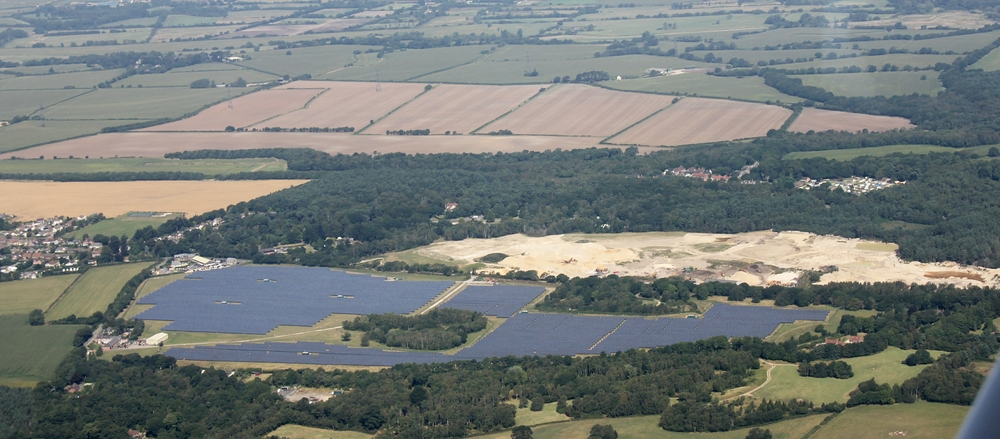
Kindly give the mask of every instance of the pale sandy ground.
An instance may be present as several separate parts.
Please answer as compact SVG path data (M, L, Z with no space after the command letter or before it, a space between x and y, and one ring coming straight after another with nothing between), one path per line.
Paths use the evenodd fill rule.
M133 211L175 212L196 215L302 184L309 180L250 180L244 181L154 181L98 182L0 181L0 213L12 214L21 219L32 219L57 216L75 216L101 213L110 218Z
M952 283L958 285L984 285L984 282L956 277L933 279L926 277L924 273L943 272L962 272L981 276L987 285L1000 285L1000 270L963 266L953 263L924 263L903 261L894 253L895 245L833 236L820 236L803 232L780 232L763 231L732 235L670 232L586 235L575 234L534 237L515 235L492 239L469 239L462 241L441 242L409 251L423 257L463 264L468 264L489 253L503 253L509 256L498 264L492 264L484 271L533 270L543 273L583 277L597 274L599 270L622 275L659 277L686 275L698 280L725 279L756 285L772 282L794 281L802 270L817 270L825 266L836 265L840 270L822 276L821 283L854 281L863 282L903 281L909 283ZM694 268L694 272L684 273L686 267Z

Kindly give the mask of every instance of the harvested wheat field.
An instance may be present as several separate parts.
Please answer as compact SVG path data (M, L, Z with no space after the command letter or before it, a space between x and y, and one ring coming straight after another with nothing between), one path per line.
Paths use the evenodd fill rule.
M673 97L636 93L613 91L592 86L572 84L555 86L510 114L478 131L485 132L509 129L515 134L521 134L606 137L615 134L670 104Z
M321 133L219 132L127 132L96 135L49 144L25 150L0 154L0 159L41 155L63 157L69 156L98 158L109 157L139 157L162 158L165 153L205 149L234 150L266 148L311 148L333 154L401 152L411 154L506 152L537 151L560 148L565 150L597 147L600 139L581 137L505 136L388 136L336 135ZM654 150L640 148L640 152L645 153Z
M377 120L419 95L424 89L424 84L398 83L389 83L381 84L381 91L376 91L376 83L354 82L297 81L278 88L277 90L316 89L328 89L313 100L306 107L289 112L270 120L252 126L258 128L267 126L290 127L354 127L357 131L368 126L371 120Z
M764 136L771 129L779 129L792 113L791 110L776 106L716 99L684 98L676 104L658 113L637 125L614 137L610 141L616 144L660 146L671 146L731 140Z
M822 275L820 283L853 281L860 282L952 283L959 286L978 285L1000 286L1000 270L946 263L923 263L902 261L893 251L875 250L871 248L894 248L894 246L872 246L875 242L827 235L823 236L802 232L781 232L762 231L734 235L673 232L606 234L574 234L533 237L513 235L492 239L471 239L441 242L385 256L391 260L431 260L449 264L468 265L491 253L502 253L509 256L497 264L488 264L480 272L505 272L511 270L535 270L541 275L545 273L584 277L600 273L614 273L633 276L664 277L679 275L702 281L710 279L725 279L753 285L794 282L806 270L820 270L824 267L836 266L838 270Z
M455 85L446 84L437 86L423 95L399 109L367 130L364 134L385 134L385 130L408 130L429 129L432 134L443 134L448 131L466 134L505 114L538 93L539 89L538 85L522 86L501 86Z
M223 131L227 126L244 127L304 107L308 101L326 89L303 89L285 90L273 89L255 92L233 99L232 103L233 107L229 108L228 102L224 102L206 109L191 118L143 129L139 131Z
M29 219L58 216L75 216L102 213L107 217L114 217L132 211L178 212L194 215L221 208L305 183L308 180L248 180L244 181L145 181L123 182L94 182L0 181L0 208L3 213L14 215L21 219Z
M907 129L916 127L905 118L885 116L880 116L806 108L790 126L789 130L795 132L806 132L811 131L820 132L830 130L839 131L858 132L866 129L873 132L897 129Z

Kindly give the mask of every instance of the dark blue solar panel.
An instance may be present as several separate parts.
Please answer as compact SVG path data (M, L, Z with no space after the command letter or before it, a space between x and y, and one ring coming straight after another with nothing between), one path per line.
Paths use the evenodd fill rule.
M444 304L442 307L476 311L486 315L491 315L501 317L510 317L544 292L544 287L536 287L501 285L492 286L468 286L464 290Z
M634 348L650 348L684 342L691 342L719 335L729 337L750 336L765 337L775 330L779 323L790 323L796 320L823 321L829 311L815 310L793 310L751 306L733 306L726 304L716 304L699 319L585 316L561 314L516 314L475 344L452 355L430 352L387 351L370 348L353 348L316 342L283 343L277 342L173 348L166 353L179 359L210 361L233 361L337 365L390 366L403 363L433 363L457 360L479 360L490 357L537 355L572 355L622 351Z
M265 334L279 325L311 326L332 314L411 313L454 284L450 282L388 281L382 277L348 273L321 268L266 266L241 266L233 268L195 273L173 283L139 300L138 304L154 304L154 307L138 315L140 319L174 321L163 329L180 331Z

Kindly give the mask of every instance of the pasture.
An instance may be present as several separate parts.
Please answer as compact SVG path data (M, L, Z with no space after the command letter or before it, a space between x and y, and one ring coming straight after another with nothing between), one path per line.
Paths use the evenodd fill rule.
M1000 49L994 49L989 53L974 64L968 67L974 69L981 69L987 71L995 71L1000 70Z
M34 386L37 382L51 379L55 373L58 366L69 353L72 348L72 341L76 332L83 325L55 325L29 326L27 314L15 314L11 315L0 315L0 331L3 335L0 339L0 349L3 353L3 361L0 361L0 385L24 387Z
M77 277L76 273L66 275L52 276L35 279L13 281L0 283L0 315L13 314L26 314L35 309L45 310L72 284Z
M757 77L748 77L740 78L705 75L695 71L656 77L603 83L602 86L618 90L626 91L711 97L760 102L774 102L793 103L801 101L801 98L784 94L764 84L763 78Z
M404 81L413 80L429 74L448 69L471 62L483 56L480 52L487 47L478 45L474 46L464 46L415 50L404 50L387 53L377 62L364 66L356 66L338 70L322 75L322 79L337 79L361 81L373 81L379 78L384 81Z
M870 356L842 359L852 366L855 376L847 379L801 377L797 372L797 365L778 366L771 372L772 380L765 387L753 393L755 397L784 401L794 398L802 398L818 404L828 402L847 402L848 393L856 388L859 383L873 378L879 383L898 384L917 375L926 365L909 367L901 362L914 351L890 347L881 353ZM939 353L931 352L936 357Z
M669 105L672 98L667 96L618 92L590 86L574 84L554 86L511 113L481 129L481 133L505 129L510 130L515 134L526 134L568 136L593 136L606 137L616 133Z
M271 437L278 437L290 439L367 439L371 437L370 435L363 433L351 431L338 431L309 427L292 424L286 424L273 431L266 436Z
M181 216L177 214L172 214L162 217L131 217L127 214L113 218L104 220L94 224L89 225L80 229L66 234L66 237L80 239L85 235L92 237L101 234L107 236L120 236L124 235L131 238L137 230L150 226L155 228L168 220Z
M90 90L75 89L63 90L16 90L0 91L0 101L4 102L4 106L0 110L0 120L8 120L16 116L25 115L30 115L37 112L43 112L45 108L53 105L89 92Z
M934 145L889 145L877 147L848 149L811 151L805 151L793 152L786 155L782 158L789 160L813 158L819 157L834 160L850 160L862 156L866 156L879 157L896 153L907 154L926 154L934 152L940 152L944 153L960 151L960 149L953 148Z
M94 70L90 71L27 76L23 76L0 80L0 90L4 91L11 90L36 90L65 89L69 87L80 89L89 89L103 82L120 75L125 70ZM2 57L6 61L10 59L6 57Z
M9 152L47 143L96 134L104 127L119 126L129 121L111 120L61 121L43 120L45 121L31 120L11 125L0 127L0 137L4 138L0 146L0 152ZM20 157L30 156L36 158L40 155L36 149L22 153L17 153L13 155ZM102 145L93 151L96 155L101 153L101 149L108 145ZM62 157L67 157L66 153Z
M722 141L764 136L770 129L778 129L791 116L792 111L782 107L742 102L738 102L714 99L686 98L608 140L614 144L660 146L671 146Z
M271 159L235 159L231 160L207 159L186 160L147 158L97 158L85 159L81 157L73 159L43 160L32 159L26 160L0 160L0 173L17 173L21 174L40 173L61 173L65 172L80 173L115 172L199 172L209 176L245 172L283 171L287 169L287 165L283 160Z
M217 88L201 89L179 88L109 88L95 91L45 109L44 116L48 119L67 119L76 120L99 119L120 119L122 124L132 121L173 117L198 110L205 106L226 98L230 90L236 95L251 90L244 88L227 89Z
M277 75L285 75L296 76L307 74L317 77L342 68L356 61L355 51L366 51L373 48L369 46L337 45L328 45L291 49L291 55L286 55L287 50L263 50L259 52L254 52L251 60L240 62L239 65Z
M56 320L72 315L83 317L89 316L98 311L104 312L120 291L123 286L133 277L148 267L150 263L134 263L91 268L79 277L70 287L46 312L46 320Z
M102 213L109 218L133 211L157 211L180 212L194 215L221 208L304 183L306 180L262 180L258 181L152 181L130 182L20 182L0 181L0 203L7 213L22 218L40 218L64 215L75 216Z
M790 126L788 131L797 132L806 132L811 131L820 132L828 130L858 132L866 129L870 131L886 131L896 129L907 129L915 127L907 120L899 117L879 116L824 110L806 107Z
M141 86L145 88L152 87L163 87L190 88L191 83L200 79L209 79L219 85L232 83L241 78L249 83L261 83L281 79L277 76L248 69L220 70L181 72L171 72L153 75L136 75L117 82L123 85L136 87ZM234 89L229 91L239 91L241 95L246 90Z
M859 96L887 96L908 95L914 93L934 96L945 89L938 78L938 72L930 71L918 72L892 72L840 74L806 75L789 76L801 79L804 85L819 87L840 96L854 97Z
M469 133L505 114L540 92L538 86L487 86L453 85L446 84L437 86L392 113L371 127L365 134L380 134L387 130L430 129L431 134L443 134L447 131L463 133Z
M642 416L638 417L559 422L532 427L534 439L573 439L586 438L594 424L612 425L618 433L620 438L635 439L744 439L750 428L714 433L683 433L666 431L657 426L660 416ZM771 431L774 439L800 439L824 419L825 415L814 415L805 417L787 420L765 426ZM510 439L510 431L480 436L479 439Z
M267 126L288 127L353 127L359 131L369 125L372 120L377 121L394 110L413 99L424 91L424 84L394 83L381 84L381 91L376 91L376 84L363 82L296 81L278 88L279 90L310 89L322 92L306 106L258 124L258 128Z
M273 89L255 92L232 100L232 109L228 101L219 103L200 112L193 117L148 128L140 131L223 131L227 126L244 127L255 124L303 107L313 98L325 90L316 89ZM220 97L226 97L224 89Z
M810 439L832 439L843 438L845 432L849 432L850 438L863 439L879 439L890 437L893 432L905 432L905 438L932 439L955 437L970 408L963 406L919 401L913 404L898 404L887 406L859 406L845 411L820 428Z

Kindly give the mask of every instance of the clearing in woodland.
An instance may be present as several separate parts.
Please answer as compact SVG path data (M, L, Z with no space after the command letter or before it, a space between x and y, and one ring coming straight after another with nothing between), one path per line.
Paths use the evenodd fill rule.
M359 82L307 81L297 81L281 87L278 90L288 90L309 88L327 91L315 98L307 107L292 111L254 126L259 129L265 127L280 127L284 128L299 127L353 127L358 131L369 125L372 120L377 120L419 95L424 89L424 84L396 83L382 83L378 92L375 83Z
M714 99L684 98L674 105L658 113L609 140L614 144L660 146L671 146L722 141L764 136L769 130L780 128L786 119L792 114L791 110L776 106Z
M153 211L184 212L192 216L302 184L308 180L261 180L257 181L139 181L117 182L44 182L0 181L0 206L4 207L5 213L21 218L42 218L58 216L76 216L102 213L108 217L116 216L132 211Z
M190 118L145 129L142 131L224 131L227 126L240 127L245 127L294 110L300 109L312 98L323 91L315 89L298 89L284 90L272 89L249 94L232 100L232 108L228 101L215 105Z
M555 86L508 115L479 130L483 132L510 130L515 134L525 134L571 136L590 136L607 137L620 131L670 104L672 97L614 91L586 85L571 84Z
M484 86L443 84L435 87L412 102L407 104L370 128L365 134L381 134L388 130L410 130L429 129L432 134L443 134L447 131L462 133L468 133L505 114L539 92L538 86Z
M821 132L830 130L839 131L858 132L866 129L873 132L897 129L907 129L915 127L907 119L896 117L871 115L806 108L802 112L791 125L789 131L802 133L810 131Z

